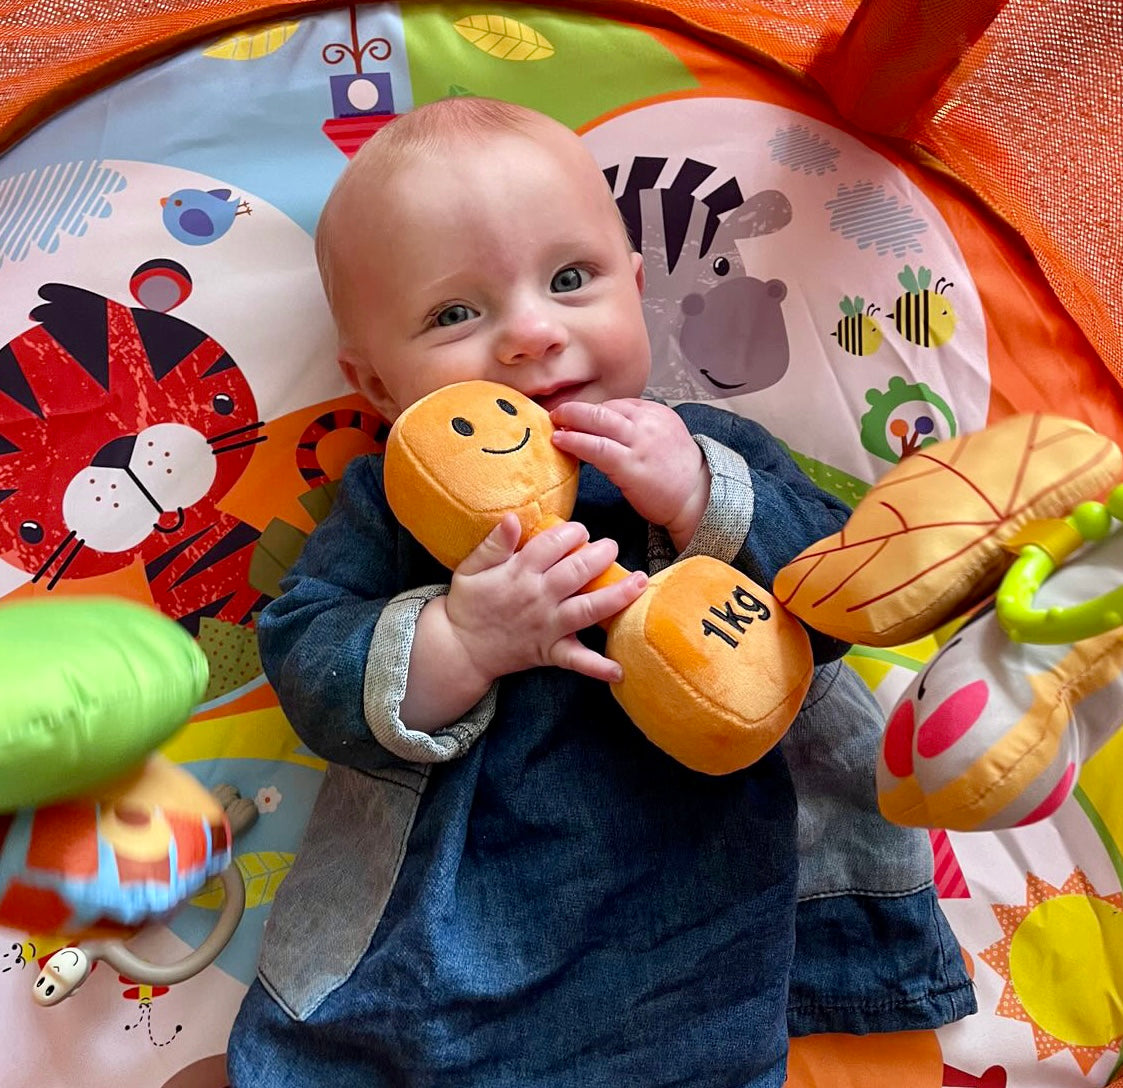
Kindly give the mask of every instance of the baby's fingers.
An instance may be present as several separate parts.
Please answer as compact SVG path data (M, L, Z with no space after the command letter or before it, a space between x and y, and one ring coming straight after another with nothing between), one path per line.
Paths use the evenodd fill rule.
M556 642L550 652L551 663L597 680L612 683L619 682L623 677L623 671L617 663L583 645L573 634Z
M572 400L559 406L549 414L556 428L598 436L625 445L629 443L633 428L631 418L615 406L625 404L620 400L596 404Z
M589 533L585 526L577 522L566 522L555 525L532 537L523 548L520 554L520 565L527 569L543 573L550 570L571 553L584 550L583 546L589 540ZM580 582L573 588L566 592L572 592L585 583Z
M573 596L611 568L618 552L618 545L610 538L603 538L586 543L559 557L545 572L546 585L551 596L560 601Z
M502 564L515 553L521 534L521 527L517 516L508 512L476 548L466 557L456 569L456 573L464 575L476 574Z
M593 626L611 618L634 602L647 589L648 577L644 572L635 571L609 585L572 596L558 608L558 618L565 628L574 631Z
M618 469L625 464L629 450L627 446L601 435L588 433L574 429L557 429L550 438L556 448L598 468L611 478Z

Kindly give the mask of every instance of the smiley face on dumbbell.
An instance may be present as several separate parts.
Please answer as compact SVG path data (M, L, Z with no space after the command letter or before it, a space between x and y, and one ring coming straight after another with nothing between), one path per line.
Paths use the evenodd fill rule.
M461 383L441 389L411 406L394 427L395 438L386 451L387 496L398 518L430 553L451 570L481 542L507 510L518 514L524 541L550 515L567 518L576 498L580 462L551 444L552 424L546 411L531 400L498 384L478 381Z
M755 762L780 739L794 718L810 683L813 663L805 629L766 591L731 566L709 557L696 556L676 563L653 576L641 597L604 624L608 632L606 654L623 666L624 679L613 685L613 693L635 723L655 744L690 768L712 774L724 774ZM546 410L521 394L495 382L471 381L442 388L410 406L396 421L386 442L384 479L387 499L397 518L432 555L453 570L509 511L519 516L523 543L533 534L570 517L576 500L579 462L552 444L553 425ZM627 576L616 564L597 581Z

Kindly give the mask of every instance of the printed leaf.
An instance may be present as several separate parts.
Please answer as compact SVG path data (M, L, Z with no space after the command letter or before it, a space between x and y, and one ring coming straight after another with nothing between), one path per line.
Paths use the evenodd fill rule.
M200 622L198 642L206 654L210 670L210 677L204 698L205 702L217 698L244 685L261 673L261 665L255 632L249 628L204 616Z
M975 434L948 439L904 458L865 495L841 531L809 547L778 573L772 591L793 613L815 629L844 640L870 646L893 646L922 637L990 595L1015 557L1003 547L1028 521L1065 516L1079 503L1099 496L1123 475L1123 456L1115 444L1079 422L1037 414L1010 417Z
M292 21L283 23L273 24L253 32L240 32L224 37L203 51L204 55L213 58L238 61L255 60L269 55L277 50L287 42L299 27L299 22Z
M246 887L246 907L250 909L271 903L280 884L291 868L296 854L285 852L264 851L239 855L235 858L235 862L242 874ZM223 900L221 881L217 877L210 880L199 893L189 901L200 909L217 910L221 908Z
M279 886L287 875L293 863L296 854L289 852L264 851L239 855L235 861L242 873L246 884L247 909L271 903Z
M552 57L555 51L553 45L542 35L526 24L501 15L473 15L458 20L453 24L458 33L477 48L490 56L500 59L514 61L536 61Z
M307 534L295 526L275 517L268 524L256 543L251 558L248 580L249 585L268 596L277 597L283 592L280 585L281 580L298 557L307 538Z
M211 910L217 910L221 908L223 901L222 885L218 877L212 877L197 894L190 899L191 904L202 909Z

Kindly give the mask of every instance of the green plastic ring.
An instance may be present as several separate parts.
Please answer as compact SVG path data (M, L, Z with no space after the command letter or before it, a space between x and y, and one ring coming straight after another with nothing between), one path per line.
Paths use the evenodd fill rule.
M1042 585L1054 572L1056 564L1043 548L1035 544L1028 544L1020 550L1019 556L1004 577L997 594L996 611L999 622L1006 634L1015 642L1046 644L1070 643L1095 636L1123 625L1123 585L1092 600L1068 606L1043 609L1033 608L1033 602ZM1111 517L1123 522L1123 485L1115 488L1106 504L1084 503L1065 520L1087 540L1101 540L1107 535Z

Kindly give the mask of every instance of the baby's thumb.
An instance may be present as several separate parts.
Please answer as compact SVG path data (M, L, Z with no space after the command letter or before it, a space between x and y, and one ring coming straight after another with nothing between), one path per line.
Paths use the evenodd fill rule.
M458 574L475 574L501 564L511 557L517 549L521 535L521 525L516 515L508 512L457 568Z

